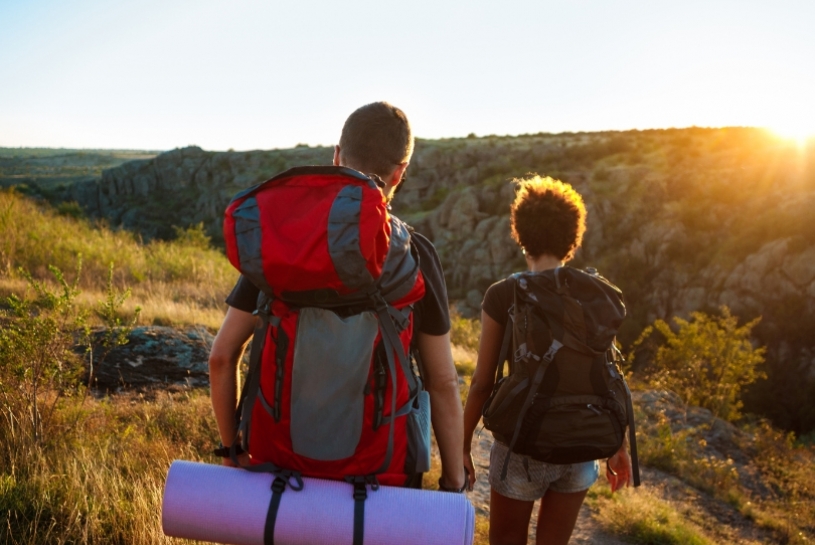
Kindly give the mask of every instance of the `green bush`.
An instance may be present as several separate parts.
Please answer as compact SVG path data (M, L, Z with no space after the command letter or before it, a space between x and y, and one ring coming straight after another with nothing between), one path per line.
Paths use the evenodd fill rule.
M199 222L198 224L185 228L174 226L173 228L175 232L175 241L184 245L202 249L209 249L211 246L211 238L206 233L203 222Z
M644 330L634 345L634 352L655 333L660 333L665 342L658 346L646 370L647 380L653 388L672 390L678 394L686 404L700 406L711 410L714 415L731 421L738 419L743 405L740 396L743 387L764 376L757 368L764 360L765 348L754 348L750 341L750 332L760 319L754 320L742 326L738 326L738 318L732 315L727 307L723 305L720 316L712 316L702 312L693 312L690 321L674 316L676 332L664 320L658 320Z
M58 269L50 267L58 285L56 291L27 275L29 285L35 293L33 300L12 295L5 300L7 309L0 311L0 320L4 324L0 331L0 393L3 397L3 416L6 421L2 434L4 440L13 442L26 441L40 442L44 437L59 399L72 391L81 372L81 360L74 350L74 335L86 325L86 314L77 311L73 303L78 293L76 282L69 284Z
M88 310L76 304L81 268L81 260L76 267L75 280L69 284L61 270L53 266L49 267L56 285L35 279L26 271L19 271L27 280L29 290L34 293L27 295L10 294L0 309L0 385L3 413L7 425L0 428L0 437L13 443L38 442L59 435L49 429L57 407L63 398L82 391L79 380L84 371L83 355L89 362L89 381L92 376L94 357ZM125 324L121 317L121 307L129 296L129 290L120 293L113 285L113 268L112 263L109 270L107 295L98 305L96 313L106 327L95 357L99 362L112 347L126 343L128 334L139 312Z

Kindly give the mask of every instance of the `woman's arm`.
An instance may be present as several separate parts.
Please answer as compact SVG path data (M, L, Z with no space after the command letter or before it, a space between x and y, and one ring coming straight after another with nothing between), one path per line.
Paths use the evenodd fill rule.
M483 407L493 389L500 350L504 334L504 327L488 315L486 312L482 311L481 320L482 327L478 357L476 368L472 378L464 411L464 462L469 472L469 486L471 490L476 480L475 468L472 459L471 451L472 437L481 417Z

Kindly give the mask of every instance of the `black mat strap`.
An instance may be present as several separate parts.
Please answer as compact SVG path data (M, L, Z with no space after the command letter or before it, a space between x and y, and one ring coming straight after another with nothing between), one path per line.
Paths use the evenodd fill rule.
M364 539L365 502L368 496L367 488L369 485L372 491L377 491L380 486L375 474L366 476L348 476L344 479L353 486L354 512L353 545L363 545Z
M354 501L355 499L354 513L353 545L363 545L364 541L364 522L365 502L367 498L367 489L365 483L354 483Z
M277 475L272 484L273 493L271 499L264 526L264 545L274 545L274 531L278 512L283 493L287 484L287 480Z

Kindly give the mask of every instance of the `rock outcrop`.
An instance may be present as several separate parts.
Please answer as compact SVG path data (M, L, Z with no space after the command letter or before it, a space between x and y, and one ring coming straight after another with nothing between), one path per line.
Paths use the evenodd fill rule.
M93 372L93 385L97 390L112 392L125 389L143 390L158 386L178 385L189 387L203 387L209 385L208 358L213 339L212 335L203 327L192 327L182 330L159 326L135 327L128 337L128 343L115 348L105 355L102 361L96 363Z

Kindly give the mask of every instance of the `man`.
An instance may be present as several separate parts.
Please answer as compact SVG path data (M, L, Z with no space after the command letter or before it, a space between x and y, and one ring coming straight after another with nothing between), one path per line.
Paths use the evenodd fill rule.
M463 490L465 483L463 460L463 424L457 374L452 359L449 334L450 324L446 288L438 256L432 245L424 236L414 233L412 239L418 252L426 289L425 295L414 307L414 342L420 355L424 384L430 396L432 424L441 455L442 473L439 484L443 490ZM385 102L377 102L358 108L345 122L339 144L335 148L333 164L354 169L369 175L376 175L385 183L384 192L389 200L402 182L413 151L413 138L408 120L401 110ZM222 443L228 447L236 437L235 411L237 404L237 370L239 361L256 325L253 314L259 289L242 276L227 299L229 309L213 344L209 361L212 402ZM249 462L248 454L242 454L239 461L246 466ZM224 458L224 465L234 465L229 458Z

